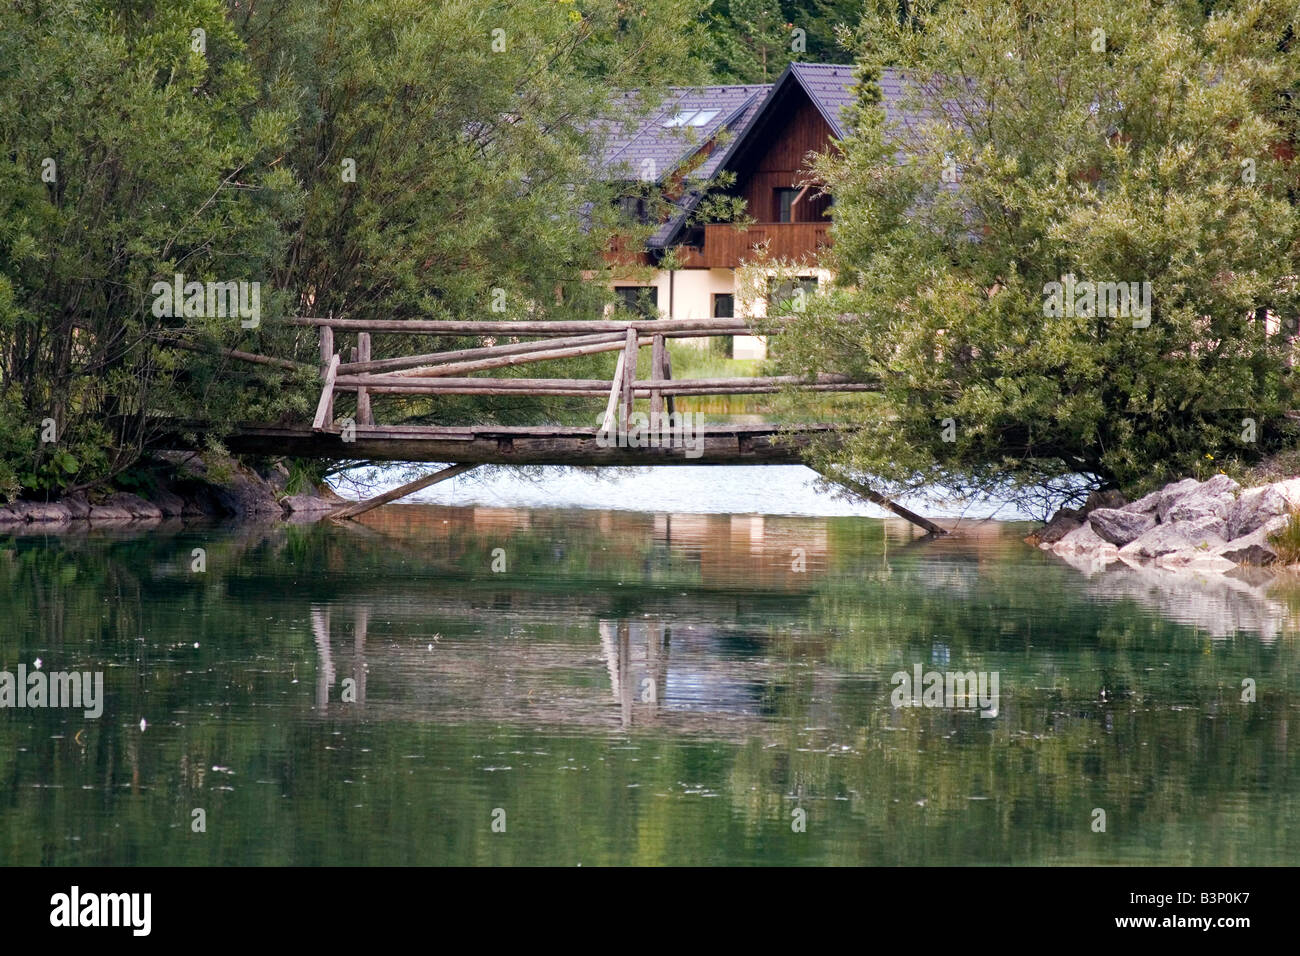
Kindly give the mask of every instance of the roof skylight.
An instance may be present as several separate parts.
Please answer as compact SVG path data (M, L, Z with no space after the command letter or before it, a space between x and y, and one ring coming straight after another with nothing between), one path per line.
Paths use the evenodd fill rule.
M665 120L662 125L669 128L682 127L703 127L716 118L721 110L715 109L689 109L679 111Z

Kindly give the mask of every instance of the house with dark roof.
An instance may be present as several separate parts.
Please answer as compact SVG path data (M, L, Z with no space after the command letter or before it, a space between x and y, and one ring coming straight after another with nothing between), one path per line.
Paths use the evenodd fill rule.
M632 309L682 319L765 315L770 299L793 292L789 279L754 293L752 282L740 285L737 271L747 267L761 278L765 263L792 266L806 295L832 278L820 261L820 251L829 244L832 199L810 175L809 156L826 151L847 132L847 112L855 97L852 65L792 63L773 84L676 88L630 131L610 124L600 167L611 180L655 188L667 202L667 214L656 216L657 227L643 248L616 244L607 255L616 266L658 267L651 279L615 279L617 295ZM710 189L743 198L752 224L742 229L727 223L698 223L692 215ZM887 121L900 123L901 79L897 71L884 70L881 82ZM764 355L763 342L746 336L735 341L737 358ZM630 197L625 211L646 221L646 210ZM735 179L721 188L716 181L724 171ZM631 102L635 94L619 94L619 98Z

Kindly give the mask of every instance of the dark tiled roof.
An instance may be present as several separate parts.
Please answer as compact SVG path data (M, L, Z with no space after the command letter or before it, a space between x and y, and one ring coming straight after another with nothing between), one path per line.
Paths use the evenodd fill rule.
M849 133L848 112L855 99L854 66L842 64L792 63L773 84L672 88L665 100L628 131L621 128L616 118L633 116L637 103L638 92L616 94L611 117L601 124L605 137L600 163L603 173L611 179L664 181L725 127L731 136L725 145L713 151L691 176L708 182L748 140L757 135L758 120L766 107L779 97L787 95L789 84L796 83L816 106L838 139ZM894 68L881 69L880 85L887 126L901 136L932 116L931 111L903 107L909 84L905 74ZM680 212L661 225L647 244L653 249L671 244L702 195L701 190L689 190L678 203ZM717 110L718 114L700 127L664 126L667 119L700 109Z
M833 64L791 63L790 70L831 127L837 138L844 138L850 130L846 115L855 98L853 66ZM887 127L896 135L904 134L932 118L937 111L906 102L908 95L918 93L917 85L907 79L906 74L894 67L881 68L879 82Z
M616 96L612 117L602 125L606 135L600 165L610 178L634 180L650 179L660 183L715 136L725 126L734 136L748 126L769 87L765 85L729 85L671 89L667 97L629 132L621 128L620 119L634 115L639 94L633 91ZM717 111L706 123L699 126L673 126L664 124L675 116L690 114L700 110ZM707 179L716 172L723 151L717 149L694 174Z

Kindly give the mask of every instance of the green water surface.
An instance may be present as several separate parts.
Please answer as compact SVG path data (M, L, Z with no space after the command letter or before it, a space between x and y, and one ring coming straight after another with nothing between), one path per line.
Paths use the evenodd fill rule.
M1022 543L1023 525L988 525L951 540L917 541L905 526L875 520L395 506L353 525L167 527L0 536L0 669L103 671L106 697L98 720L73 709L0 709L0 864L1293 864L1300 849L1300 762L1288 728L1300 702L1300 666L1290 592L1266 580L1211 582L1122 568L1090 576ZM997 716L966 708L894 708L892 674L922 670L998 672ZM1256 700L1242 701L1244 680L1254 681Z

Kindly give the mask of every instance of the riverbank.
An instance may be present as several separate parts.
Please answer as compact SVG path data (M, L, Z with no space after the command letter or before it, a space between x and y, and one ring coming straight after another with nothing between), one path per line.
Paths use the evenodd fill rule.
M1240 567L1299 568L1294 551L1282 540L1300 520L1300 478L1289 478L1249 488L1221 473L1203 482L1190 478L1172 483L1129 503L1117 492L1095 493L1081 509L1062 509L1039 531L1029 537L1030 543L1094 570L1118 561L1131 566L1221 572Z
M185 453L164 453L150 463L148 484L133 491L111 489L89 493L77 492L52 501L19 500L0 508L0 530L31 524L51 529L83 522L99 524L149 523L175 518L223 518L273 520L319 517L335 509L343 500L327 487L308 486L291 489L292 475L280 462L254 467L231 458Z

